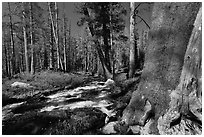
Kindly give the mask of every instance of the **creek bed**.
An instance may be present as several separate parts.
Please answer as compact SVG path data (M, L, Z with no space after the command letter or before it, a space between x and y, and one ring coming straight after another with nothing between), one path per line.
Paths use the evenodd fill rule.
M116 115L116 111L114 110L115 102L114 100L110 99L108 95L109 95L112 89L103 82L99 82L95 81L95 82L90 83L83 87L78 87L74 89L66 90L68 89L61 90L56 93L51 94L47 95L43 94L33 97L29 98L30 99L20 103L8 104L2 108L2 130L3 134L103 134L100 129L108 122L108 118L112 117Z

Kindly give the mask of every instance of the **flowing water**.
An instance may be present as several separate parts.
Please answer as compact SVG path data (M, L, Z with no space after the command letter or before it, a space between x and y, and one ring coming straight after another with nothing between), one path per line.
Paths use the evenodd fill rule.
M46 96L42 95L41 98L33 99L18 103L12 104L7 105L2 108L2 119L3 121L12 117L18 115L20 115L32 109L28 107L31 106L39 113L58 110L72 110L78 108L94 108L99 110L106 114L107 116L105 123L107 122L109 117L117 115L116 114L116 113L113 106L115 105L114 100L111 100L108 95L110 94L111 90L112 89L103 82L99 82L95 81L83 87L78 87L74 89L58 91L57 93L51 94ZM32 104L40 104L37 107Z

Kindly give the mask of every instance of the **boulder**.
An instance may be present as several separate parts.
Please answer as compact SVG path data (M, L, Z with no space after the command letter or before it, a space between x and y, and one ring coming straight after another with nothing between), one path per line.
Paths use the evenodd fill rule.
M115 85L115 84L114 80L110 79L108 79L105 83L104 85L108 86L106 87L111 87Z
M24 88L32 88L34 86L30 86L30 84L25 83L16 81L16 83L15 81L12 85L11 83L11 87L15 87Z
M114 127L117 123L117 121L115 122L111 122L107 124L107 125L103 127L102 132L105 134L116 134L117 133L114 128Z

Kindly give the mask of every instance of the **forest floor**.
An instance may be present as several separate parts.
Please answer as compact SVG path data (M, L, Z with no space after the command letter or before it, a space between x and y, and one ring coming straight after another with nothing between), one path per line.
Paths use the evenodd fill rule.
M128 104L132 91L130 87L134 87L135 83L138 83L138 79L126 82L125 85L116 86L115 82L110 80L104 82L100 77L94 77L84 73L65 73L49 71L43 71L32 76L30 75L20 74L11 79L6 78L2 80L2 133L5 134L42 134L94 134L121 134L110 128L111 123L119 121L122 111Z

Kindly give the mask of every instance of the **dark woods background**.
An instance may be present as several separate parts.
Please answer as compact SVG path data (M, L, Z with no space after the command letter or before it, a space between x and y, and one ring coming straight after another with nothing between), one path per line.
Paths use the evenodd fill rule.
M19 73L25 72L32 75L43 70L53 70L67 72L81 71L93 74L101 75L105 78L110 78L115 77L116 73L123 72L128 73L130 67L133 71L137 70L141 70L144 59L144 52L147 39L147 32L149 28L150 15L151 11L152 3L136 3L134 15L131 16L137 20L131 26L130 21L130 3L70 3L74 10L70 13L70 10L67 9L69 3L57 3L51 2L45 3L35 2L15 2L2 3L3 10L2 21L2 73L3 77L11 77ZM134 72L130 72L129 77L133 77ZM131 42L133 46L130 46Z

